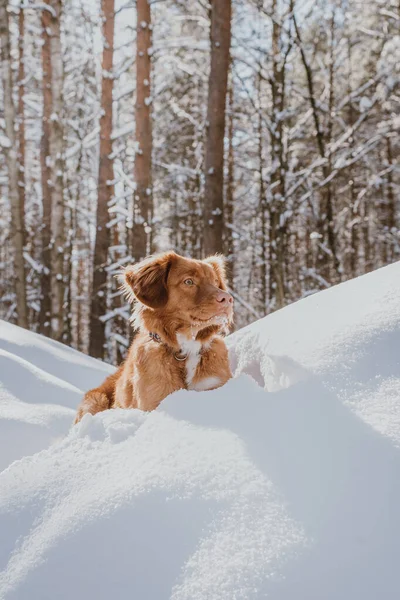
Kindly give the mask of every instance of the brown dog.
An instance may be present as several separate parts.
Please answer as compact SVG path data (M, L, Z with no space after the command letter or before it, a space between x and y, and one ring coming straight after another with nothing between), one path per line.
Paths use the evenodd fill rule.
M221 334L225 333L233 318L233 299L227 291L223 258L219 256L213 256L203 260L193 260L182 257L171 251L147 259L137 265L129 267L124 271L124 288L130 300L135 303L133 318L134 325L139 330L129 350L127 358L115 374L110 375L101 386L87 392L78 409L75 422L79 422L85 413L93 414L113 407L142 409L147 411L155 409L166 396L179 389L208 390L222 386L231 376L227 350Z

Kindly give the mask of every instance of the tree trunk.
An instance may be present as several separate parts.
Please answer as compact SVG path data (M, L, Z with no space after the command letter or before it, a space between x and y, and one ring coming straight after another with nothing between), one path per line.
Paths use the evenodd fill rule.
M205 181L203 219L204 240L203 249L205 255L223 251L223 180L225 117L225 113L228 73L230 61L231 23L231 0L213 0L211 7L211 65L209 79L207 117L206 151L205 162Z
M153 206L152 177L152 137L151 106L152 102L151 91L151 53L152 33L150 4L148 0L137 0L136 81L136 96L135 119L137 145L134 168L134 177L136 185L135 200L135 213L133 221L132 241L133 255L135 261L139 261L152 251L152 228Z
M322 232L326 240L331 254L333 269L333 281L334 283L341 278L340 267L337 251L337 242L334 227L334 212L333 208L334 202L334 196L332 183L330 181L325 187L323 194L322 210L321 210L323 218ZM329 63L329 93L327 123L326 142L324 142L324 152L326 155L326 147L330 145L332 140L334 105L334 96L335 56L334 52L335 44L336 27L335 22L335 10L333 10L330 25L330 40ZM327 166L323 168L324 179L328 178L332 171L332 157L329 151L327 154ZM330 276L329 269L329 264L324 272L322 269L323 276L328 280Z
M228 266L227 273L229 287L233 289L234 275L234 252L233 233L232 229L234 216L234 151L233 146L234 124L234 89L233 78L231 74L228 95L229 104L228 123L228 148L227 173L226 190L224 214L226 223L224 239L224 253L227 259Z
M113 276L112 293L112 309L119 309L123 307L125 300L119 292L119 283L117 278ZM116 315L113 321L113 332L125 339L126 336L126 322L120 315ZM114 363L119 366L124 359L126 352L126 348L121 345L119 339L114 339L115 344ZM113 228L113 245L115 248L119 247L121 242L120 237L119 225L116 223ZM123 257L118 249L114 253L113 258L113 262L116 263Z
M285 68L286 58L281 52L280 45L282 28L279 19L276 0L274 0L272 7L273 13L272 42L272 62L273 76L271 80L272 110L271 121L272 125L271 140L271 156L272 168L270 181L271 187L271 196L269 200L270 225L269 232L269 239L271 259L270 264L270 277L269 286L270 300L274 299L274 308L278 309L284 306L286 294L285 273L285 265L286 227L283 214L285 210L285 177L287 169L283 141L284 130L283 125L283 116L285 105Z
M78 259L77 272L77 295L79 299L77 303L76 332L76 347L78 351L84 351L84 337L85 339L84 330L84 320L82 308L82 299L84 296L85 290L84 286L85 270L85 259L80 255Z
M63 80L63 67L61 47L61 16L62 4L61 0L51 0L50 4L55 12L51 14L48 10L43 10L44 25L50 29L50 57L52 64L52 76L51 80L52 92L52 110L50 120L50 147L52 207L51 214L51 272L50 276L51 296L51 334L53 338L61 341L63 334L64 285L64 253L65 249L64 228L63 172L63 127L62 118L63 100L62 96Z
M65 246L66 266L64 277L65 289L65 306L66 318L64 322L63 342L68 346L72 346L73 342L72 323L73 323L72 294L73 266L73 260L74 242L76 238L76 202L71 201L71 206L69 210L69 221L66 228L68 232Z
M360 224L359 203L357 200L355 174L352 164L347 171L350 189L350 214L351 224L350 247L348 248L349 260L348 270L352 278L356 277L359 257L359 228ZM351 128L355 122L355 112L352 97L352 59L352 42L349 38L348 43L348 61L349 67L347 93L349 98L348 107L348 124ZM350 136L349 145L353 150L355 146L354 136Z
M24 99L24 93L25 89L24 84L25 75L24 54L24 34L25 30L24 15L24 9L20 8L19 12L18 23L19 29L18 46L19 52L18 61L18 106L17 110L18 114L18 172L19 170L18 187L19 199L21 215L21 221L24 225L25 215L25 122ZM24 243L26 242L26 230L23 231Z
M384 239L385 255L385 264L392 262L394 257L393 249L394 245L392 240L396 230L396 203L394 191L393 176L392 170L393 166L393 155L391 141L388 136L386 139L386 162L388 166L387 183L386 187L387 191L384 214L384 233L385 241Z
M194 258L200 258L202 253L201 246L201 237L200 232L202 229L201 213L200 204L201 200L199 195L199 191L201 188L201 178L199 173L197 172L192 184L192 191L189 206L190 239L191 255Z
M98 197L96 221L96 235L93 270L93 285L90 321L90 335L89 354L97 358L104 358L105 334L105 325L100 318L106 313L107 305L107 273L105 269L107 263L110 240L110 230L108 226L109 217L108 206L114 192L113 182L114 176L113 171L112 146L113 102L113 80L112 76L114 41L114 0L102 0L103 24L102 90L101 95L100 142L100 153L98 179Z
M0 42L4 106L5 131L9 144L5 150L8 174L8 194L11 210L11 235L13 250L14 287L16 296L17 314L17 322L19 326L27 328L28 322L25 273L23 252L24 248L24 229L23 208L20 203L20 196L18 190L18 162L17 158L15 128L16 117L12 94L11 49L10 42L9 19L7 8L7 0L0 0Z
M267 202L264 178L263 138L263 129L261 107L261 66L260 64L257 80L258 123L258 152L259 184L259 200L260 222L260 234L261 238L260 243L261 254L260 259L260 276L261 298L261 314L265 315L267 311L268 294L267 283L267 271L268 251L267 228ZM270 254L273 248L269 246ZM270 265L272 264L270 259Z
M364 273L368 273L372 270L371 251L370 219L369 201L367 197L363 198L362 217L362 223L363 221L362 230L363 239L364 263Z
M51 252L50 248L51 242L51 220L52 208L51 185L50 152L50 123L52 111L52 70L50 36L50 30L47 26L50 12L43 10L42 21L42 90L43 98L42 131L40 147L41 180L42 198L41 255L42 269L40 277L40 297L39 332L47 336L51 336L51 298L50 294Z

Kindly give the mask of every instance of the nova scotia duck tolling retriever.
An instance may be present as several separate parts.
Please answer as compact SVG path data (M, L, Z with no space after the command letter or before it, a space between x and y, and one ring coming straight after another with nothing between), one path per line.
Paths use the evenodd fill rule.
M227 290L224 261L221 256L212 256L203 260L188 259L170 251L146 259L136 265L127 267L123 274L123 288L133 305L133 325L138 331L130 347L125 362L97 388L87 392L78 408L75 422L79 422L86 413L93 414L111 408L138 408L147 412L155 409L166 396L179 389L210 390L222 386L231 376L227 350L223 338L233 319L233 299Z

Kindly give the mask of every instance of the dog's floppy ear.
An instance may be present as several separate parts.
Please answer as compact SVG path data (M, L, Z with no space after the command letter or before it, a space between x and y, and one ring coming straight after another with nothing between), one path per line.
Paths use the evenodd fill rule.
M211 266L212 266L217 275L219 283L219 288L225 291L227 290L226 265L225 258L221 255L217 254L208 257L203 261Z
M143 304L151 308L160 308L166 305L168 300L167 281L168 275L172 262L178 257L173 251L160 254L149 258L135 265L127 267L124 271L124 287L130 300L136 299Z

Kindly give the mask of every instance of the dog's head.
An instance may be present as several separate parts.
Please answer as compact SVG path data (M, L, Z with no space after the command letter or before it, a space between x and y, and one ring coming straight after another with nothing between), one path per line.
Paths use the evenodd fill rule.
M232 322L233 314L233 299L227 290L224 259L218 255L212 256L203 260L195 260L182 257L170 251L149 258L133 266L127 267L124 272L124 288L131 300L135 300L143 307L147 307L153 314L168 318L179 324L202 329L212 325L224 327Z

